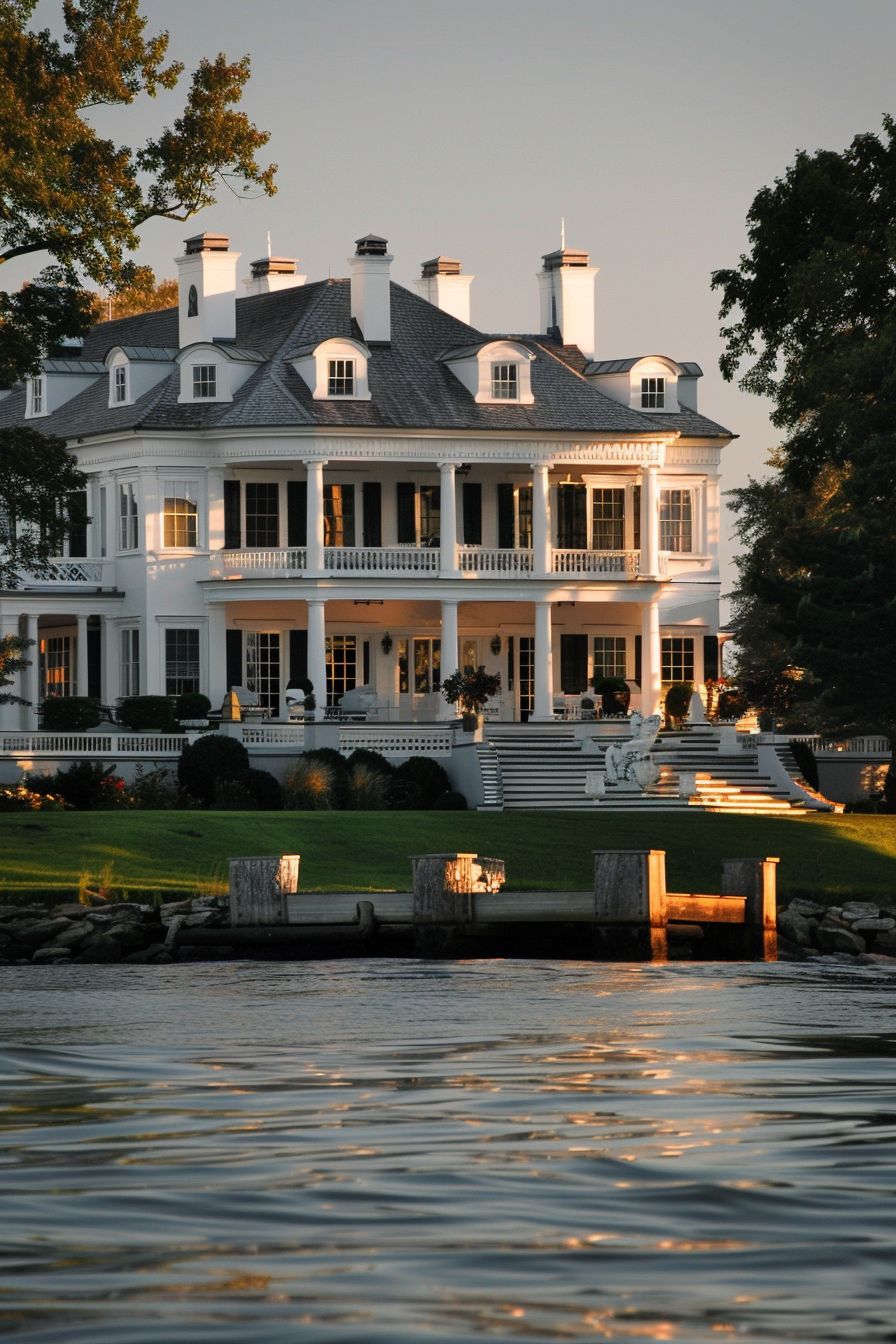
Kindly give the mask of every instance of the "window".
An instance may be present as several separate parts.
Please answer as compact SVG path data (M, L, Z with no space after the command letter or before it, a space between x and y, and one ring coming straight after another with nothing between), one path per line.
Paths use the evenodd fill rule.
M198 316L198 295L196 285L191 285L188 290L187 317L194 317Z
M194 399L214 399L217 395L217 382L216 378L217 370L215 364L192 365L192 383Z
M136 492L136 486L134 482L121 482L119 486L119 520L120 526L119 543L121 551L134 550L138 548L138 508Z
M675 637L663 637L661 643L661 676L664 683L694 680L694 637Z
M99 544L99 553L101 557L107 557L107 490L106 486L100 486L98 493L98 510Z
M72 680L72 639L68 636L55 636L41 639L39 643L40 669L40 678L43 690L42 698L71 696L73 691Z
M32 378L30 383L31 399L31 416L43 415L45 408L45 381L43 376L37 376Z
M420 517L420 545L425 546L434 546L439 544L440 536L440 486L421 486L419 493Z
M593 679L612 677L626 679L626 637L617 637L595 636L594 640L593 653Z
M280 687L280 635L276 632L246 632L246 688L258 694L260 706L274 713L279 713Z
M530 549L533 543L532 536L533 490L531 485L519 486L516 493L517 499L517 546L522 549Z
M496 400L519 400L518 367L516 363L492 363L492 397Z
M197 504L198 486L196 481L185 481L169 480L164 482L163 521L163 546L174 548L192 548L197 546L198 508Z
M277 483L247 483L245 487L245 523L247 547L277 547L279 543L279 492Z
M354 689L357 683L357 641L355 635L334 635L326 637L326 660L327 704L334 707L347 691Z
M174 696L186 692L199 692L200 686L199 629L175 628L165 630L165 695Z
M662 409L665 404L665 377L650 376L641 378L641 409Z
M439 691L441 684L441 641L437 639L400 639L398 643L399 692L405 694L411 691L411 681L413 677L413 691L419 695ZM413 658L413 665L408 661L411 653Z
M135 628L123 628L121 632L121 690L123 697L140 695L139 650L139 630Z
M595 550L610 551L624 550L625 492L624 488L595 488L592 493L592 545Z
M324 545L338 547L355 546L355 492L353 484L343 485L334 483L324 485Z
M586 488L583 484L571 483L561 483L557 489L557 546L562 549L587 549L587 513Z
M471 673L475 671L479 664L477 641L474 639L465 638L460 641L460 666L464 673Z
M128 371L126 365L116 365L113 370L113 403L120 404L127 402L128 396Z
M661 551L674 552L692 552L693 546L692 491L685 489L665 489L660 492L659 545Z
M328 363L328 396L345 396L350 397L354 395L355 376L354 375L355 363L354 359L330 359Z

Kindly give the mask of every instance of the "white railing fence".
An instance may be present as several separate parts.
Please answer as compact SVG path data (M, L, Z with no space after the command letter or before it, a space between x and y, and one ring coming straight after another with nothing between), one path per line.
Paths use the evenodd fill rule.
M531 573L533 566L533 554L531 550L504 549L467 546L460 546L458 550L458 567L462 573L476 573L492 575L517 575Z
M30 589L63 585L102 587L114 586L114 561L98 559L54 558L49 560L39 574L28 571L20 571L19 576L23 586Z

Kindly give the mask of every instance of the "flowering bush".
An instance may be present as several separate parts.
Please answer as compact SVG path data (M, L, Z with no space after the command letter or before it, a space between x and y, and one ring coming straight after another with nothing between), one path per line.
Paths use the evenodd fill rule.
M68 806L61 797L52 793L44 793L33 790L24 783L0 788L0 812L54 811L63 810Z
M66 805L77 810L108 810L134 806L134 800L123 779L113 773L113 767L105 767L102 763L82 760L74 763L66 770L60 770L53 776L26 776L23 783L34 792L43 795L59 795Z

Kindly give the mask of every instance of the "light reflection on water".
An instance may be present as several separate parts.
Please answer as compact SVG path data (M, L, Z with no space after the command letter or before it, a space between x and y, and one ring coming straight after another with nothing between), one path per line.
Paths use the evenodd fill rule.
M284 1344L288 1341L645 1340L895 1340L893 992L896 978L875 968L739 965L620 966L527 962L426 963L393 960L146 967L13 968L4 970L0 1182L0 1329L8 1338L93 1344Z

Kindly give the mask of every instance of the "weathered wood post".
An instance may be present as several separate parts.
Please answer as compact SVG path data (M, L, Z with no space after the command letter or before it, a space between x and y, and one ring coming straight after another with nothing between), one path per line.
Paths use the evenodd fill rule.
M230 859L229 868L230 919L232 926L247 925L282 925L288 923L288 896L298 890L301 855L288 855Z
M477 856L473 853L448 853L412 856L413 917L415 944L417 950L427 955L444 954L451 951L463 926L473 921L473 866Z
M668 953L665 862L665 850L615 850L611 851L594 851L594 918L596 923L606 929L617 946L633 950L637 959L664 960ZM637 940L631 940L630 935L638 931Z
M776 886L776 869L780 859L776 857L744 858L723 860L721 894L744 896L746 900L744 924L744 953L768 961L777 961Z

